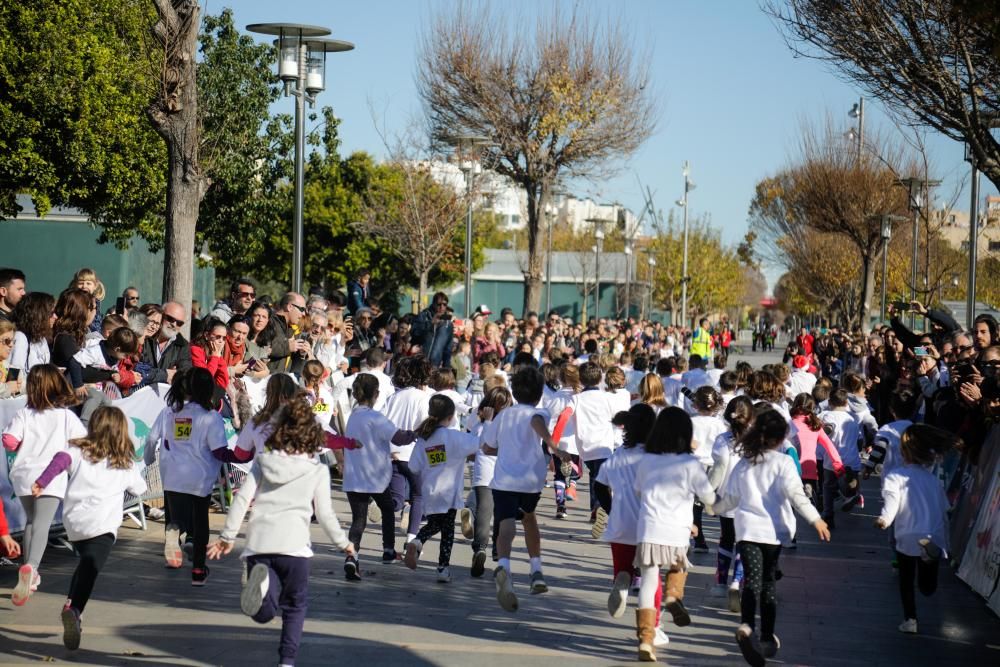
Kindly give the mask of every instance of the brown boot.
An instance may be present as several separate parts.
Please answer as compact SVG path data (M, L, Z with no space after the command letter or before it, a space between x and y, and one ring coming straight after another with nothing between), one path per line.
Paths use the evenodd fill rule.
M652 608L636 609L636 621L637 635L639 640L638 655L639 662L656 662L654 642L656 622L656 614L657 610Z
M690 616L683 604L683 600L684 588L687 576L687 572L677 571L669 571L666 576L666 610L670 613L675 624L681 627L690 625L691 621Z

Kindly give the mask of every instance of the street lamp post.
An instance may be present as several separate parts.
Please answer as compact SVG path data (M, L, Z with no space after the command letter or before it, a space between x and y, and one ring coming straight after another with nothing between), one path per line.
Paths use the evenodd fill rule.
M880 322L885 322L887 307L887 292L888 288L887 281L887 263L889 247L889 243L891 236L891 227L892 221L889 215L883 216L881 231L881 237L883 241L882 284L882 288L880 316Z
M627 324L630 315L630 310L631 266L631 261L633 250L632 242L630 239L625 242L624 248L625 260L625 301L624 318Z
M684 194L682 199L676 201L676 205L683 207L683 248L682 271L682 295L681 318L681 327L686 326L687 322L687 288L689 280L688 273L688 232L689 228L688 221L689 199L689 193L695 189L695 184L690 178L690 170L688 162L686 160L683 167L684 185Z
M594 246L595 252L595 297L594 302L595 306L594 313L594 317L599 320L600 294L601 281L600 280L600 257L603 247L604 234L603 229L604 225L610 221L598 218L589 218L585 221L593 224L595 228L595 233L596 245Z
M477 151L490 143L487 137L470 134L452 135L444 139L455 148L455 156L464 177L466 187L467 205L465 244L464 253L465 257L464 308L467 317L472 315L472 268L473 226L473 207L472 194L474 178L481 168L477 156Z
M966 301L966 327L971 330L975 316L976 293L977 287L978 230L979 184L980 176L976 160L968 144L966 144L965 153L965 159L971 163L971 188L970 216L969 220L970 228L968 245L969 251L968 279Z
M558 213L557 207L550 202L546 202L545 212L547 219L548 227L546 259L546 313L552 312L552 269L553 253L552 249L553 241L553 226ZM549 194L554 197L554 192Z
M325 62L327 53L354 50L354 44L340 40L318 39L332 33L329 29L321 26L287 23L258 23L247 25L246 30L259 34L278 36L276 42L279 52L278 73L284 84L284 94L295 96L294 204L292 234L292 251L291 292L302 292L303 270L304 155L305 151L305 104L314 105L317 94L325 89Z
M647 260L647 270L648 302L647 319L652 320L652 310L653 302L652 298L653 290L653 279L654 269L656 265L656 261L653 255L652 247L648 250L649 254Z
M940 184L940 181L932 180L925 180L911 177L898 180L897 184L908 188L910 205L913 212L912 243L911 256L911 273L910 300L915 302L918 277L919 231L919 221L921 210L925 201L925 190ZM910 325L912 330L916 325L916 313L911 310Z
M857 143L857 158L859 163L861 162L864 144L864 98L862 97L859 102L854 104L849 112L849 117L858 119L858 127L856 131L852 128L848 133L850 137L856 139Z

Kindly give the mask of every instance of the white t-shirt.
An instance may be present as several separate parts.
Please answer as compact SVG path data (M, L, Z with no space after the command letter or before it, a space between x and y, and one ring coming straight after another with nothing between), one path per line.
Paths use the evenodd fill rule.
M378 411L360 404L353 410L345 429L345 435L363 444L360 449L344 449L343 491L347 492L368 493L381 493L389 487L392 473L391 440L398 429L390 420Z
M79 447L71 446L66 450L72 461L67 471L69 480L63 504L62 522L70 541L80 541L109 533L116 536L122 521L122 512L125 490L137 497L145 491L147 486L135 464L126 469L109 468L107 458L95 464L86 459Z
M485 454L480 446L485 443L492 445L496 443L496 428L497 422L495 418L489 422L482 424L478 437L479 446L476 451L472 479L472 486L490 486L493 479L497 456Z
M728 430L716 438L712 448L712 478L720 480L716 488L717 493L725 487L739 458L734 450L735 440L732 432ZM733 518L735 512L731 511L719 514L728 518Z
M493 479L490 485L492 489L528 493L540 493L544 487L548 465L548 458L543 450L541 440L532 427L531 422L534 416L539 415L546 424L551 418L545 409L529 405L518 404L502 410L494 419L495 427L494 442L486 441L487 444L498 449Z
M876 432L875 441L882 441L885 448L885 456L883 461L881 474L883 482L890 472L904 464L901 454L901 435L913 422L909 420L899 420L885 424Z
M925 467L912 464L900 464L884 478L882 492L884 503L881 517L888 523L893 523L897 551L910 556L921 556L919 540L928 537L947 555L949 544L948 512L949 504L939 479Z
M717 438L728 430L726 423L719 416L709 415L696 415L691 418L693 427L692 447L695 455L704 466L710 466L712 462L713 447Z
M256 455L263 453L266 441L270 436L273 431L273 425L270 420L262 422L259 426L255 424L255 419L251 419L244 426L238 436L234 447L246 451L254 451Z
M10 481L16 496L30 496L32 486L57 453L67 449L69 439L86 437L87 431L75 413L66 408L56 408L40 411L24 407L17 411L4 432L11 435L21 442L9 472ZM66 477L60 475L49 484L43 495L63 498L66 491Z
M647 373L647 371L639 371L632 369L626 371L626 388L631 395L639 395L639 385Z
M833 431L830 435L830 439L837 448L839 455L844 466L849 468L856 472L860 471L862 465L858 447L859 425L856 419L846 410L829 410L819 414L822 422L833 427ZM833 471L833 463L824 456L824 469Z
M637 542L668 546L684 547L690 544L690 532L693 521L693 503L696 496L708 504L713 504L715 496L703 467L699 460L692 454L655 454L645 453L637 464L636 478L633 487L641 500L636 535Z
M795 535L796 525L792 507L811 525L819 518L818 512L805 495L802 483L793 460L787 455L777 450L768 450L754 463L744 457L738 461L720 494L722 498L715 508L718 513L735 508L734 519L737 541L747 541L765 544L788 544Z
M13 346L7 366L12 369L18 369L22 371L22 379L26 379L26 373L36 365L50 363L51 356L48 341L44 339L30 344L25 334L20 331L15 331Z
M428 415L430 394L422 389L414 387L409 387L396 391L387 401L384 410L385 416L400 430L415 430ZM414 445L410 445L398 446L392 445L392 452L397 454L398 461L409 461Z
M681 380L682 384L693 392L703 386L714 386L714 383L708 372L701 368L696 368L687 371L681 375Z
M576 435L577 446L582 460L587 461L607 459L614 450L614 430L610 420L615 416L611 393L597 389L586 389L575 395L572 403L573 413L569 420Z
M661 382L663 386L665 398L669 406L679 407L684 408L685 398L680 390L684 386L679 379L671 377L665 377L661 376Z
M603 536L604 541L632 545L637 543L636 537L640 503L634 489L637 465L645 453L641 444L634 447L624 447L616 449L609 459L602 464L597 476L597 481L611 488L613 495L612 507Z
M455 415L449 426L452 429L460 429L463 422L471 412L472 408L467 404L463 396L453 389L447 389L441 391L435 392L434 396L439 394L447 397L452 400L455 406Z
M571 405L576 394L572 389L564 387L547 398L543 397L543 407L550 413L549 431L554 431L559 418L565 408ZM579 455L576 440L575 422L571 419L566 422L558 444L559 449L574 455Z
M790 400L794 400L795 397L801 393L811 394L817 381L816 376L806 370L795 369L792 372L787 383L787 389L786 393Z
M722 375L726 370L718 368L713 368L706 371L706 373L710 379L713 387L718 390L719 388L719 381Z
M411 471L420 476L425 514L443 514L452 509L458 509L464 506L463 494L465 465L467 458L475 453L479 448L479 435L466 433L449 428L438 428L427 440L419 439L415 443L410 463Z
M628 411L631 405L631 395L628 389L622 388L609 393L610 397L612 418L619 412ZM615 446L616 448L622 445L624 432L623 428L612 425Z
M202 497L209 495L219 475L221 463L212 455L213 450L228 447L223 419L218 412L206 410L198 404L189 402L176 414L170 407L164 409L154 423L147 437L147 446L153 446L156 441L163 440L159 452L161 477L165 491L184 493Z

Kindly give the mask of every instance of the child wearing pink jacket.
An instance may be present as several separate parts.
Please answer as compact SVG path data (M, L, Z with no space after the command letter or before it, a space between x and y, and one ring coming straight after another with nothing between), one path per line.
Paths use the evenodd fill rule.
M823 425L816 413L816 403L812 396L806 393L801 393L795 397L790 413L795 437L798 447L802 478L807 494L814 503L821 507L819 495L820 484L819 473L821 467L817 462L817 447L822 447L828 457L832 460L834 473L839 477L843 474L843 464L837 449L823 429Z

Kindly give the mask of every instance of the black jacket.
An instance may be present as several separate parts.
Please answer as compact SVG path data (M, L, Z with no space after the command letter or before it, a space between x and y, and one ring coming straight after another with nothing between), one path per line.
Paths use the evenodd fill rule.
M150 383L160 382L167 383L167 370L172 369L179 371L190 368L192 364L190 350L190 344L180 333L167 347L158 361L156 358L155 349L158 345L157 339L149 340L144 343L141 356L141 361L150 365L152 369L148 377Z

